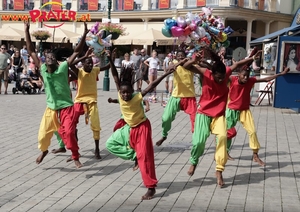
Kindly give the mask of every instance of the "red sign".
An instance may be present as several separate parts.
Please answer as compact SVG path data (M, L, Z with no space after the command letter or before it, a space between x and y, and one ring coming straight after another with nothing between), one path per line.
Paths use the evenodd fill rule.
M132 0L124 0L124 10L133 10L134 8L134 1Z
M91 11L98 11L98 0L88 0L88 10Z
M202 7L206 6L206 0L197 0L197 7Z
M170 0L159 0L159 9L169 9L170 7Z
M265 0L259 0L258 5L258 10L264 10L265 4Z
M51 2L52 4L51 9L54 10L61 10L62 8L61 3L62 5L62 0L56 0ZM53 2L56 2L60 4L56 4Z
M14 0L14 10L24 10L24 0Z
M239 2L238 0L238 6L240 7L244 7L244 0L240 0Z

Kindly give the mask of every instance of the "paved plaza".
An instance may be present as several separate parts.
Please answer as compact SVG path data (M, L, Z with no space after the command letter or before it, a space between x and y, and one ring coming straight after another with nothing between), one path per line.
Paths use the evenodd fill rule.
M285 211L292 212L300 211L300 115L288 109L278 109L264 105L251 108L257 128L257 132L261 147L260 156L266 163L266 167L262 168L251 160L252 152L249 147L247 134L240 124L237 125L238 136L233 140L233 147L230 154L236 160L228 161L223 175L226 186L221 189L216 186L214 154L215 143L214 136L210 136L206 144L205 152L201 159L193 177L187 176L192 137L188 115L181 112L177 114L168 138L161 147L155 147L156 174L159 181L155 198L149 201L141 201L141 196L147 191L143 185L139 171L132 172L133 162L120 159L108 153L105 147L105 142L112 133L113 126L120 117L120 110L118 104L111 104L107 102L108 97L117 98L117 94L112 78L110 83L111 87L109 92L102 91L103 72L100 79L98 83L98 102L102 130L100 143L102 160L96 160L93 156L94 142L92 136L92 132L82 116L78 128L82 168L76 169L73 162L66 163L66 159L70 156L70 152L62 154L48 154L40 165L36 165L35 160L40 153L37 147L37 135L40 122L46 106L45 94L27 95L15 95L11 93L12 83L8 95L3 95L3 87L0 99L0 212L40 212L44 211L53 212L92 212L99 211L108 212L112 211L125 212L135 211L140 212L183 212L222 211L231 212L249 211L258 212L262 211L269 212ZM151 103L151 109L147 114L152 124L154 143L161 137L161 119L164 108L158 103ZM54 136L49 151L57 147L57 141ZM160 91L164 90L163 82L157 87Z

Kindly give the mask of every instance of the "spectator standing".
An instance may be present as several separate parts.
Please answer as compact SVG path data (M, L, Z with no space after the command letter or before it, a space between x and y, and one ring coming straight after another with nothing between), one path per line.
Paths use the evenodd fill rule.
M12 56L15 52L14 46L12 45L10 45L10 49L6 52L8 53Z
M158 58L157 57L157 52L155 51L152 52L152 57L148 58L144 63L145 64L148 66L149 66L149 78L150 84L157 79L157 73L158 67L160 64L160 62ZM154 94L151 98L153 99L156 98L156 88L157 87L153 88ZM151 91L150 94L151 96Z
M5 45L1 45L0 54L0 93L1 95L2 81L3 78L5 90L4 94L7 94L8 82L8 73L10 68L12 64L11 55L7 53L6 47ZM9 59L10 63L9 65L8 61Z
M172 94L173 84L173 73L169 75L165 78L165 83L166 93L170 96L171 92ZM170 62L172 62L173 56L170 52L166 57L163 62L163 68L165 72L166 72L166 71L168 67Z
M140 72L141 70L142 78L136 83L138 83L138 87L141 89L142 89L142 82L144 81L149 85L150 81L149 83L148 73L149 67L143 63L150 57L150 56L146 54L146 50L145 49L141 49L140 54L141 52Z
M133 68L134 70L136 74L135 73L136 77L136 80L141 78L142 74L139 68L140 68L141 59L141 55L138 54L138 49L136 48L134 48L133 53L130 58L131 62L132 60L134 65ZM136 83L137 89L137 91L141 91L141 88L139 87L139 83Z
M20 52L21 54L22 59L23 57L24 64L24 68L27 70L29 58L29 56L26 45L25 46L24 44L23 49L22 48Z

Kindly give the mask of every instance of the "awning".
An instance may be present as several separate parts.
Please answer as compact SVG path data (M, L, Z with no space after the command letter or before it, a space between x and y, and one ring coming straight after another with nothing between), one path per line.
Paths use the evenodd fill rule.
M177 43L177 40L173 38L168 38L163 35L160 31L152 29L148 29L150 30L145 31L138 35L132 38L132 44L137 45L153 45L153 42L156 42L157 45L172 45Z
M77 33L62 29L63 28L55 28L57 29L49 30L49 31L52 35L51 37L46 40L46 42L63 43L69 41L71 43L77 43L79 39L82 35ZM32 35L32 41L38 41L40 40L36 40ZM53 36L54 34L54 38Z
M10 26L6 28L1 28L0 31L0 40L17 41L21 41L22 38L25 38L25 35L24 31L18 29L12 28Z
M293 26L286 28L280 30L264 36L254 40L250 42L250 45L258 45L266 42L270 42L271 41L279 36L286 34L290 34L288 33L293 32L300 30L300 25L295 25L297 26Z

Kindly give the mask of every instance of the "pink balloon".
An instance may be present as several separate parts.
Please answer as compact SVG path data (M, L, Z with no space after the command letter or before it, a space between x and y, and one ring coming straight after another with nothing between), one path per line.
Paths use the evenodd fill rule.
M197 28L197 26L193 21L189 26L192 31L195 31Z
M179 27L174 26L171 28L172 36L175 37L179 37L184 34L184 29L183 29Z

